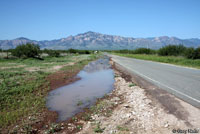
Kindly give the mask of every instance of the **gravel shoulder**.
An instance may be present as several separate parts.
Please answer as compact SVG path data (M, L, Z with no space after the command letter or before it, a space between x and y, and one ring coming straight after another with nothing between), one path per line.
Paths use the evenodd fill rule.
M91 134L95 133L112 134L138 134L142 133L153 134L166 134L173 133L172 130L186 130L191 129L200 133L200 110L166 92L153 86L148 83L145 85L143 80L143 86L138 86L137 87L138 83L134 77L130 76L125 72L116 68L114 65L115 71L115 83L114 85L115 89L109 95L114 97L109 97L100 101L105 101L108 103L105 105L116 105L109 116L105 116L105 114L100 113L92 114L92 120L84 122L82 130L77 134ZM137 83L137 85L134 84Z

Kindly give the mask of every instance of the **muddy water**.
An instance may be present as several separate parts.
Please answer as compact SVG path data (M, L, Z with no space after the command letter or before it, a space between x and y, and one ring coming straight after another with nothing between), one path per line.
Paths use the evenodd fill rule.
M114 74L112 69L110 68L109 59L105 58L89 63L82 71L78 72L80 73L76 76L81 78L80 80L73 83L69 85L67 85L57 89L50 92L47 98L47 106L50 110L59 112L58 113L59 117L58 116L58 121L62 121L65 120L79 112L85 107L89 107L91 105L95 103L96 99L101 97L105 94L110 92L113 88L114 78Z

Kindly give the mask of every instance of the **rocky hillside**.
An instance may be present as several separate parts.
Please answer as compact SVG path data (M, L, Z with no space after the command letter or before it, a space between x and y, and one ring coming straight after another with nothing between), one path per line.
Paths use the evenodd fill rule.
M5 49L15 48L18 45L23 44L29 42L37 44L39 44L43 50L45 48L52 49L67 49L71 48L78 49L102 49L100 50L107 49L133 49L141 47L156 49L169 44L182 44L188 47L196 47L200 46L200 39L195 38L191 39L181 39L174 37L163 36L159 37L147 38L135 38L118 36L108 35L89 31L85 33L79 34L75 36L68 36L70 37L55 40L51 40L47 41L48 40L41 41L37 41L28 39L23 37L12 40L0 40L0 48Z

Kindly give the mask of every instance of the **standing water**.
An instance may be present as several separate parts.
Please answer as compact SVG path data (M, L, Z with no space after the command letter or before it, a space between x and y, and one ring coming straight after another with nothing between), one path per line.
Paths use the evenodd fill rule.
M76 75L82 79L73 83L59 88L50 92L47 98L47 106L49 110L56 111L58 114L58 121L62 121L67 119L71 117L82 110L84 107L88 107L95 103L96 99L101 97L105 94L110 92L113 88L114 79L114 75L113 71L110 67L109 60L108 58L104 58L93 62L90 62L86 67Z

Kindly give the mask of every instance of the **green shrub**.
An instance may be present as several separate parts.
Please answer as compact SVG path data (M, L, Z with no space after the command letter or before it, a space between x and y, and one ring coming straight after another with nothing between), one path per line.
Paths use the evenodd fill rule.
M195 49L195 54L194 59L200 59L200 47L199 47Z
M200 59L200 47L195 49L193 48L188 48L185 52L185 57L189 59Z
M100 125L100 123L97 123L96 127L94 128L94 132L97 133L103 133L103 132L105 128L101 128Z
M44 52L48 54L49 56L54 57L59 57L60 55L60 51L58 50L49 50L45 49Z
M181 45L168 45L164 47L163 47L158 50L158 54L162 56L181 56L179 55L183 56L187 48L185 46Z
M135 54L155 54L156 52L157 51L147 48L139 48L135 50L132 52Z
M120 50L116 50L112 52L127 54L155 54L156 52L157 51L152 49L146 48L137 48L139 49L131 50L126 49Z
M73 49L69 49L68 52L71 53L75 53L73 54L77 53L77 50Z
M75 53L82 54L88 54L92 53L88 50L81 50L73 49L69 49L68 52L70 53L77 54Z
M185 52L185 57L189 59L194 59L195 48L194 50L194 48L188 48Z
M119 50L115 52L121 53L125 53L126 54L131 52L131 50L126 49L122 50Z
M20 58L24 55L24 49L25 49L24 45L20 45L18 46L12 51L12 55L17 57Z
M28 44L23 44L18 46L11 52L13 56L19 57L20 58L24 56L24 57L33 58L38 57L40 53L40 49L39 45L32 44L30 43L26 43Z

